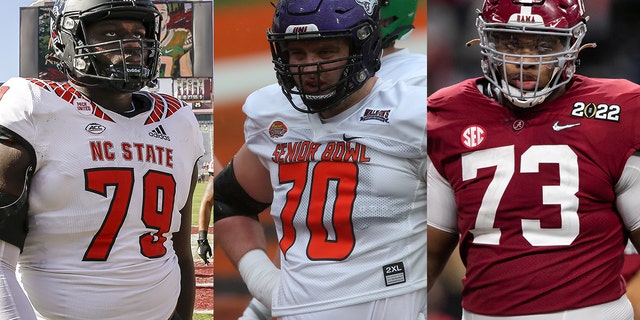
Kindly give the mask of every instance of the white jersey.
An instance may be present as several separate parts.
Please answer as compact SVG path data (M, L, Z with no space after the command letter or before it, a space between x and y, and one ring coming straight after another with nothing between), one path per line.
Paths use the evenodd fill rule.
M425 54L411 53L406 47L398 51L382 56L380 69L376 72L376 76L382 79L390 79L396 81L403 81L410 85L426 87L427 85L427 58Z
M204 152L202 137L194 114L188 105L168 95L139 92L134 94L134 101L147 100L150 110L129 118L101 107L83 97L69 85L31 79L13 78L4 84L4 95L0 101L0 125L20 136L35 151L37 162L29 193L29 231L20 262L21 282L36 309L44 319L168 319L174 310L180 290L180 274L177 257L172 247L172 234L180 229L180 210L188 200L192 172L197 160Z
M285 316L331 309L385 298L426 289L426 102L426 92L423 88L378 79L371 93L355 106L333 118L323 120L316 114L306 114L294 110L283 94L272 85L254 92L247 98L243 110L247 116L245 127L246 144L270 172L275 196L271 207L281 250L281 280L273 300L273 316Z

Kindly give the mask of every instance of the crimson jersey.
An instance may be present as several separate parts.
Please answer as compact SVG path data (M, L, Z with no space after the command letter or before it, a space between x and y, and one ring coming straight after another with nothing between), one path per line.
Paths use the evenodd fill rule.
M624 281L620 275L625 245L624 227L616 210L614 187L630 154L640 147L640 87L625 80L597 79L575 76L573 83L565 94L554 100L530 109L511 110L482 94L476 84L483 79L471 79L436 92L428 100L428 153L436 169L449 183L454 193L458 211L457 226L460 236L460 253L466 268L463 293L463 308L476 313L491 315L515 315L543 313L588 306L615 300L625 293Z

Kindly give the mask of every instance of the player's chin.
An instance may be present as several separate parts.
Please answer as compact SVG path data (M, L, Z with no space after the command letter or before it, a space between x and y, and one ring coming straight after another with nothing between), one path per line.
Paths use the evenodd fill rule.
M538 85L537 81L521 81L517 80L519 81L514 81L510 82L511 86L518 88L520 88L523 90L527 91L531 91L535 90Z

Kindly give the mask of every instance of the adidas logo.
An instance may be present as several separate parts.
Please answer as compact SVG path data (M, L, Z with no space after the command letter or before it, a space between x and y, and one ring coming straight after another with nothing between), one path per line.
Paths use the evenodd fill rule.
M165 140L170 141L170 138L166 133L162 125L160 125L151 131L149 133L150 136Z

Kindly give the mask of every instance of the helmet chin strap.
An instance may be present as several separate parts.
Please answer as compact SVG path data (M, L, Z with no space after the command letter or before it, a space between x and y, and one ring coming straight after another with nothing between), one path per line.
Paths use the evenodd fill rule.
M301 97L304 104L313 112L319 112L324 111L329 109L328 106L333 105L337 103L337 101L331 100L335 98L337 93L335 89L327 94L315 95L302 94Z
M103 87L107 87L107 85L103 83L92 83L85 81L84 81L79 77L72 76L67 73L67 75L68 81L74 84L82 87L91 88ZM90 80L92 80L89 78L85 78Z
M504 97L515 106L521 108L530 108L543 103L549 95L551 95L554 91L548 88L554 80L556 76L558 76L559 67L555 67L553 74L546 86L536 92L522 90L511 85L507 81L503 79L501 81L502 92ZM537 93L537 96L533 95Z
M539 104L543 103L546 98L553 92L548 89L548 85L540 91L542 92L548 90L548 91L539 96L535 97L528 97L534 94L530 92L525 92L524 95L517 93L521 90L507 83L507 81L503 80L501 82L502 86L503 96L510 102L515 106L521 108L530 108ZM522 96L522 98L516 97L518 96Z
M335 89L334 91L331 92L326 94L318 95L305 95L306 99L309 100L324 100L333 97L336 93Z

